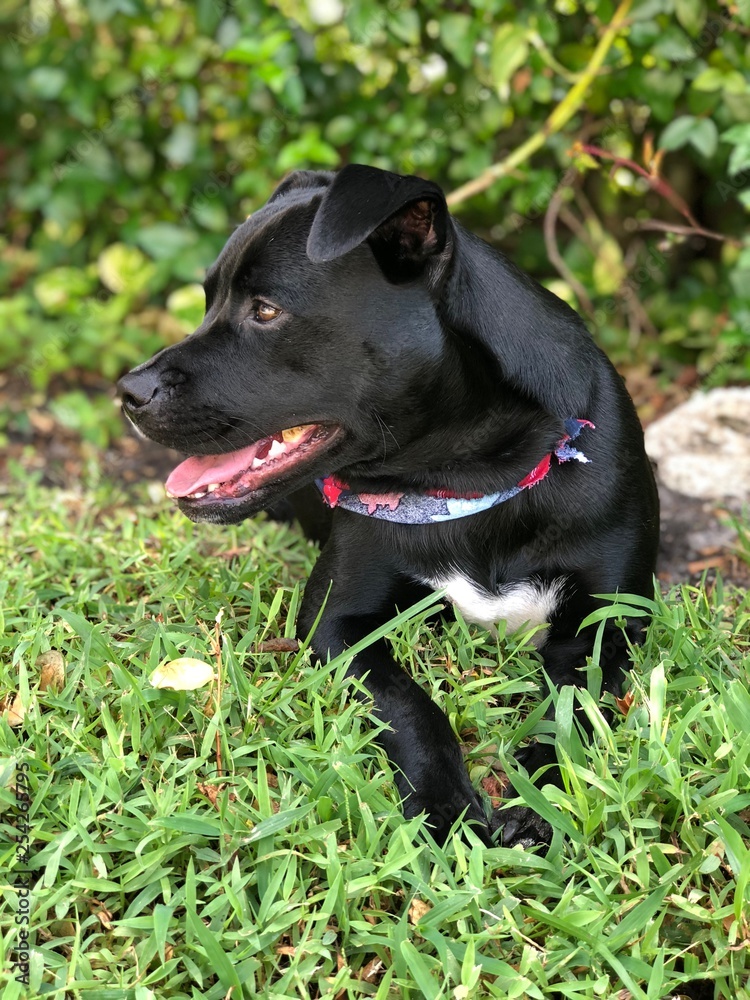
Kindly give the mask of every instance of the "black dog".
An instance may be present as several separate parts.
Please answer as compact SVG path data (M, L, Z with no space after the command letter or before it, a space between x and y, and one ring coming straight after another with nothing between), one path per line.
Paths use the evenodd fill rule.
M119 385L125 412L149 438L192 455L171 474L166 487L189 518L231 524L289 496L309 534L326 543L307 586L299 631L305 636L326 604L312 641L318 658L337 655L434 588L441 588L468 619L490 626L505 618L510 628L547 623L536 638L553 685L580 684L594 629L579 630L580 623L602 603L590 595L617 591L652 595L659 505L638 419L620 377L592 341L578 314L449 217L441 188L422 179L354 165L336 174L300 171L285 179L263 208L237 229L206 278L206 318L196 333L127 374ZM504 844L542 841L549 832L539 817L524 807L501 810L490 823L465 771L458 743L445 715L394 661L382 639L354 658L350 673L363 679L382 718L390 724L381 741L394 765L407 816L427 811L436 838L443 839L462 813L487 843L493 827L502 826ZM606 635L600 662L605 690L618 693L629 659L619 631ZM549 745L533 744L523 757L527 770L555 781L555 754ZM641 626L631 622L628 635L638 642Z

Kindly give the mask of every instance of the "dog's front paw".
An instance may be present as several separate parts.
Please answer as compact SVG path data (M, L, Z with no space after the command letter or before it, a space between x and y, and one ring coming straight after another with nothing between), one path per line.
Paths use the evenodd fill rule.
M490 823L493 832L499 829L501 833L500 840L503 847L513 847L519 844L525 848L537 846L543 846L543 855L548 850L552 839L553 831L549 823L527 806L511 806L493 811Z
M404 811L407 819L426 811L429 831L437 843L444 844L453 826L461 816L463 824L470 826L473 831L486 846L492 846L490 826L479 796L472 791L472 796L469 802L462 796L440 800L434 795L418 797L412 795L404 802Z

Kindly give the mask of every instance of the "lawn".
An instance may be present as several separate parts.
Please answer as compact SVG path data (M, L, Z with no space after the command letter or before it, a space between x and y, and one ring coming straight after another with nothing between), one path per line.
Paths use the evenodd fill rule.
M305 649L272 652L269 641L292 637L300 591L316 553L294 528L258 519L233 529L192 525L146 485L126 495L110 483L93 484L87 491L51 491L19 479L2 499L2 693L7 696L0 728L4 834L3 995L101 1000L248 997L577 998L750 997L750 736L750 597L720 584L677 588L656 599L648 642L636 652L631 695L616 706L619 723L609 729L587 691L580 694L597 734L586 748L572 723L573 690L557 694L566 789L539 793L516 779L556 829L550 853L483 847L468 833L439 848L425 836L423 820L402 820L388 763L375 744L369 705L352 698L343 660L314 668ZM549 735L536 655L526 635L491 637L459 620L434 629L425 623L438 597L400 615L390 629L397 656L444 708L463 742L474 783L493 794L518 742ZM195 692L158 689L148 681L156 666L182 656L194 656L217 667L219 680ZM40 684L40 655L52 649L63 654L64 681ZM30 852L13 842L24 815L25 761L28 765ZM11 968L28 942L29 986ZM30 898L28 928L15 920Z

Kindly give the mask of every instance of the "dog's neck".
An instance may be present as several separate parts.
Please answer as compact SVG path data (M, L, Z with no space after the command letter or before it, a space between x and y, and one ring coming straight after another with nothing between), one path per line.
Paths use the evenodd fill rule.
M441 292L441 305L447 325L461 336L482 344L491 357L499 360L504 378L513 386L541 404L548 411L562 416L571 412L589 412L591 385L579 376L582 367L597 371L601 353L590 337L579 315L562 300L519 269L501 253L453 221L454 255L450 274ZM555 339L548 337L553 328Z

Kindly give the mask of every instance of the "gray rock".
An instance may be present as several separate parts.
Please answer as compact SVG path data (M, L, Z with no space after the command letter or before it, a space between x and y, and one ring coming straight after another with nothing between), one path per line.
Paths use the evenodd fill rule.
M750 387L736 388L718 388L705 393L697 393L686 402L648 427L645 434L647 452L656 465L659 480L673 491L699 499L750 499Z

